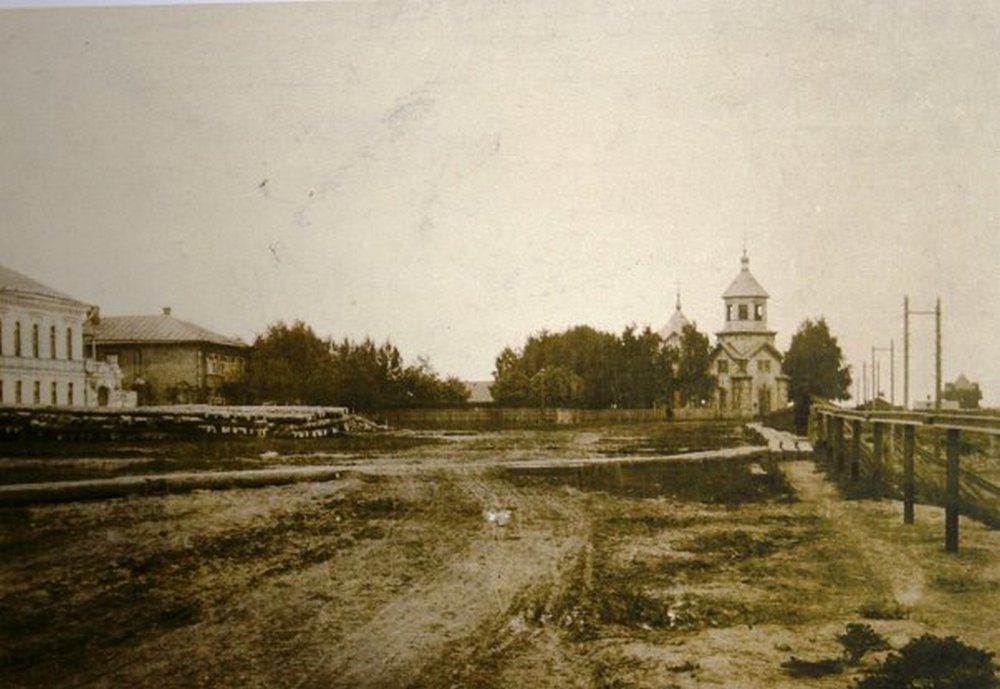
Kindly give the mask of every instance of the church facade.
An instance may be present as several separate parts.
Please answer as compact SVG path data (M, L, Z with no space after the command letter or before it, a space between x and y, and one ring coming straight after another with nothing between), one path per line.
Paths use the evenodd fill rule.
M741 261L741 270L722 295L724 306L724 327L716 333L717 342L711 356L711 369L717 380L715 404L721 417L750 417L785 408L788 401L788 377L781 373L782 355L775 345L776 332L768 328L767 320L769 295L749 270L749 259L744 251Z
M725 418L749 418L785 408L788 403L788 377L782 373L783 354L775 346L776 332L768 327L768 293L750 272L748 255L744 251L739 272L722 295L724 319L722 329L716 332L716 343L711 353L710 368L717 381L713 405L717 416ZM682 326L690 321L681 313L679 298L677 308L670 321L660 334L667 342L676 344Z

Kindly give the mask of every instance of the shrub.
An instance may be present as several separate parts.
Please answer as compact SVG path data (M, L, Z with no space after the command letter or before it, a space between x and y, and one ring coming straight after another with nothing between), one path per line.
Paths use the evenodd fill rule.
M846 626L846 632L837 636L837 640L843 647L848 664L857 665L865 654L871 651L887 650L889 646L885 639L870 626L866 624L851 623Z
M926 634L909 642L897 653L891 654L873 674L858 681L854 689L994 689L997 685L992 653L965 644L954 637L942 638Z

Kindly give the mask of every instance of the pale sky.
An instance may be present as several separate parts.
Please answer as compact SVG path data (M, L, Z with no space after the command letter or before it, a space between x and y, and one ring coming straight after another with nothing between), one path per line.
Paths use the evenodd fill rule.
M721 294L736 273L745 241L755 276L771 292L770 319L782 350L805 317L825 316L858 375L873 346L902 348L902 295L926 309L940 296L944 307L944 379L963 373L982 384L988 402L1000 405L1000 292L997 205L1000 201L1000 2L536 2L359 2L0 10L0 262L116 315L152 314L169 304L175 316L248 341L276 320L304 319L322 335L391 339L409 361L426 354L441 374L487 380L501 348L521 345L530 333L585 323L614 332L633 322L660 328L673 311L675 284L681 285L685 313L713 334L723 324ZM912 398L932 393L933 318L915 320ZM882 353L882 380L888 384L888 356ZM901 355L897 362L897 400L901 398Z

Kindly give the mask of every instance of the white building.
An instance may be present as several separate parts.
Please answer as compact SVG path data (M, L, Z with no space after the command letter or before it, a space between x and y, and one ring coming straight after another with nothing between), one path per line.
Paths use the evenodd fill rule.
M87 358L83 345L83 327L92 307L13 270L0 266L0 404L28 406L123 406L129 399L121 394L120 375L117 366Z
M725 320L722 330L716 333L717 343L712 355L712 371L717 377L716 403L720 415L728 417L748 417L787 407L789 378L781 373L782 353L774 346L776 331L769 330L767 324L767 302L769 295L749 271L749 257L744 252L741 261L741 270L723 294Z

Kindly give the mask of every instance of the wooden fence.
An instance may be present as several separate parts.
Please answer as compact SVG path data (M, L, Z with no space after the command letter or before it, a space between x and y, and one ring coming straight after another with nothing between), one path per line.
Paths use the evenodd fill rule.
M914 506L918 500L945 506L945 550L957 553L959 546L959 513L981 519L995 528L1000 527L1000 485L994 481L1000 477L1000 465L995 451L1000 430L1000 416L989 413L952 412L866 411L842 408L824 401L813 403L810 421L810 434L818 451L825 455L835 474L851 481L870 479L900 495L903 503L903 522L909 524L914 523ZM962 470L963 457L973 465Z
M474 429L535 428L565 425L565 426L660 422L671 420L704 420L720 418L715 409L678 409L669 414L665 408L655 409L580 409L546 408L467 407L463 408L404 409L388 410L374 415L378 420L387 422L392 428Z

